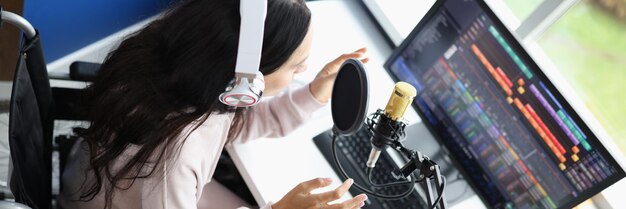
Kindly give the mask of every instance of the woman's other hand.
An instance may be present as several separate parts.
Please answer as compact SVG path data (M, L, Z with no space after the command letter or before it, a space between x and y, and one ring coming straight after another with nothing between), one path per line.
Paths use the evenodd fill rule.
M342 197L348 190L354 181L351 179L346 180L342 185L335 189L330 191L317 194L311 194L311 191L320 188L328 186L331 184L332 180L328 178L316 178L299 184L289 192L279 201L272 205L272 209L348 209L359 208L363 206L364 202L367 198L366 194L361 194L343 202L334 204L329 204L329 203Z
M309 88L312 94L316 99L322 103L325 103L329 101L332 94L333 85L339 69L344 62L348 59L359 59L362 63L367 63L369 59L366 55L367 48L362 48L350 53L344 54L324 66L324 67L317 75L314 80L310 83Z

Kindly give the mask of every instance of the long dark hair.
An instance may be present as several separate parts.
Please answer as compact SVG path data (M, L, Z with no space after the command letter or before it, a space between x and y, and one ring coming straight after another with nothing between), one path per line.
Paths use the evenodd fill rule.
M178 3L160 18L152 22L141 30L127 37L107 58L93 83L86 90L86 104L90 127L75 130L86 141L90 155L90 171L95 177L95 181L86 181L82 188L81 200L91 201L102 189L105 193L105 208L110 208L114 189L128 189L136 179L149 177L166 161L175 159L187 136L182 130L194 121L200 126L210 115L230 111L219 102L218 97L234 76L240 21L239 0L187 0ZM311 15L303 0L269 0L266 21L260 72L266 75L271 73L284 64L302 42L309 28ZM140 145L137 153L120 167L113 169L111 164L131 145ZM231 138L239 132L243 112L237 109L228 137ZM154 166L146 166L146 162L155 162Z

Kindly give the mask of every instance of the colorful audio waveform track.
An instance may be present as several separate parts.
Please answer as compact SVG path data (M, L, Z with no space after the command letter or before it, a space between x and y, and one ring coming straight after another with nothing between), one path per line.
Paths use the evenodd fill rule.
M482 63L499 85L506 92L507 102L516 107L526 119L559 162L558 166L560 170L564 171L567 177L578 191L583 191L602 181L614 171L609 169L605 169L607 163L594 152L583 131L558 101L549 89L541 81L533 83L531 79L533 75L494 27L490 26L488 30L491 34L517 65L528 80L528 83L522 78L516 78L518 86L516 90L519 95L511 95L507 89L514 89L514 85L501 67L496 67L494 74L492 64L481 51L476 44L472 44L471 48L475 55ZM528 188L529 194L534 197L538 197L545 193L536 181L540 189L533 191L533 188ZM540 199L544 206L556 207L550 198ZM524 95L526 82L529 84L528 88L533 96L529 97ZM571 152L567 150L564 144L572 145ZM579 145L588 152L582 154ZM533 106L540 108L541 113L538 113ZM535 180L534 175L529 175L530 180ZM561 141L557 138L556 133L562 137ZM567 159L571 159L570 163L566 166ZM526 196L518 196L518 198L527 198L527 193ZM571 158L565 158L567 154ZM550 123L549 127L546 123Z
M470 49L503 91L508 103L517 108L532 127L556 159L560 170L564 171L567 177L578 191L584 191L603 179L606 174L611 172L601 168L604 162L599 161L592 167L589 159L580 157L580 151L579 145L588 152L592 150L591 146L587 141L587 137L553 95L541 81L537 83L527 82L522 78L515 78L517 82L513 83L501 66L494 66L476 44L471 44ZM517 160L518 155L505 143L506 139L500 136L498 145L502 150L509 151L508 155L501 156L505 163L516 168L517 173L525 173L527 175L505 186L518 206L523 206L530 202L539 202L548 207L556 207L552 200L521 159ZM489 31L511 57L528 79L533 77L521 60L511 51L510 47L498 33L491 27ZM568 140L573 145L569 152L546 123L548 122L538 114L533 105L545 110L542 114L547 113L551 124L556 123L557 131L562 130ZM500 163L490 165L500 169L495 172L500 179L506 173L510 171L501 171ZM532 98L536 99L537 103L528 101L529 97L524 96L527 83ZM499 134L491 129L486 130L492 138ZM509 164L514 158L518 164ZM527 193L521 193L523 187ZM572 162L566 166L568 159Z
M474 147L481 159L483 159L489 170L502 182L507 182L504 187L518 205L525 205L531 202L540 202L545 206L552 208L557 207L530 169L526 165L524 161L508 142L507 138L483 108L481 101L474 98L455 72L444 58L440 58L431 72L438 72L426 74L440 76L439 81L448 85L449 90L438 94L438 99L444 110L452 117L453 121L457 123L466 139ZM513 96L512 88L514 84L500 67L494 68L483 54L481 61L498 82L503 90ZM482 54L475 44L472 51L478 56ZM559 154L566 151L560 144L556 148ZM476 120L471 120L466 117L470 116Z
M499 33L495 28L494 26L490 26L488 30L502 47L503 47L508 54L518 66L526 76L529 80L530 79L534 76L533 75L528 68L522 61L519 57L512 49L509 45Z
M548 112L551 116L557 123L562 130L563 130L574 145L578 145L580 142L576 138L569 128L566 126L564 121L558 116L556 112L548 102L545 97L541 94L534 84L530 84L530 89L534 96L539 100L542 105Z
M542 140L560 162L559 167L562 170L567 169L564 163L568 160L565 156L567 151L560 141L557 139L552 130L550 130L542 118L537 113L531 104L523 104L519 98L513 98L513 93L512 89L514 85L501 67L494 68L490 61L488 60L476 44L472 44L471 49L474 54L480 61L506 94L509 104L516 106L530 124L535 130ZM581 144L588 151L592 148L587 142L576 125L562 108L556 111L552 107L543 95L539 91L534 84L530 84L530 90L534 96L538 99L541 104L564 131L570 140L574 145ZM580 150L575 145L571 148L573 153L571 156L572 161L577 162L579 159L578 153ZM525 93L524 81L521 77L518 81L518 86L517 91L520 95ZM505 49L509 47L501 37L498 40L499 34L495 31L489 30ZM544 89L550 96L559 107L559 105L547 89ZM526 76L530 78L533 75L525 72Z
M506 81L502 77L494 68L481 51L476 45L477 44L472 44L471 47L472 50L477 57L487 69L489 72L506 93L510 97L513 93L511 89L508 85ZM507 81L508 79L510 84L510 79L506 78ZM502 74L505 76L507 75Z
M590 151L592 150L591 145L586 141L587 137L580 128L563 108L562 106L556 99L553 95L546 87L541 81L539 84L546 93L556 105L558 107L557 116L563 121L566 126L575 137L578 140L585 150Z

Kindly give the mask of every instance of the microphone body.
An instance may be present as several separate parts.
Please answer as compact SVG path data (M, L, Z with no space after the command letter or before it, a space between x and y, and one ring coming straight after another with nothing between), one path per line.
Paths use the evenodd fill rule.
M405 125L403 121L403 116L406 110L411 104L417 92L413 86L405 82L397 82L389 100L383 114L379 114L374 116L373 120L377 120L376 121L370 131L372 134L371 140L372 148L367 163L367 168L373 168L378 160L380 153L396 140L398 140L399 134L403 135Z

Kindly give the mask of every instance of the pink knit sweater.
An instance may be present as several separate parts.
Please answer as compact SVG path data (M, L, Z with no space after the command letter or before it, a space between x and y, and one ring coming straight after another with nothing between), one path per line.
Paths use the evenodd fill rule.
M244 143L250 140L266 137L279 137L284 136L303 124L313 111L323 106L311 95L308 86L294 90L290 89L285 93L270 99L266 99L250 110L244 120L242 131L233 142L227 141L227 137L234 114L213 114L195 130L189 133L194 123L187 126L181 138L188 133L190 134L184 143L176 161L164 163L160 173L154 173L150 177L136 180L128 190L115 190L112 208L129 209L185 209L198 208L199 203L203 205L209 205L207 195L203 193L203 189L212 179L220 154L227 143ZM94 199L88 202L76 201L80 195L79 189L85 178L92 181L93 175L84 175L88 164L88 154L83 143L77 143L70 154L62 179L63 190L60 196L60 203L65 209L84 208L102 208L104 204L104 196L103 192L98 193ZM132 145L127 148L118 158L112 167L120 166L138 150L138 146ZM268 209L272 206L267 205L261 208Z

